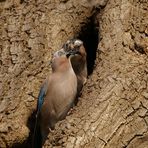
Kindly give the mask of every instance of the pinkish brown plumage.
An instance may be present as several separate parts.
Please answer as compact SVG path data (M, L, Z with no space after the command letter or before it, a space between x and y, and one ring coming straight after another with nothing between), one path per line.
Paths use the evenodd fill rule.
M77 91L77 95L79 95L80 94L83 87L87 80L87 59L86 61L87 54L82 41L78 39L73 39L69 40L64 44L62 49L58 51L63 51L67 52L76 51L80 53L78 54L77 54L71 58L71 60L72 66L77 77L78 85Z
M73 51L71 54L58 54L52 58L52 74L47 78L43 84L42 88L41 88L39 97L42 101L38 100L38 103L40 103L40 105L38 105L37 122L37 126L35 130L35 135L34 140L35 144L37 142L36 139L38 139L39 133L42 140L42 144L43 144L49 131L49 129L54 129L55 124L60 120L64 119L66 116L68 112L73 105L77 92L77 78L72 68L70 60L75 54ZM38 145L40 144L36 144L34 145ZM36 131L38 130L39 132Z

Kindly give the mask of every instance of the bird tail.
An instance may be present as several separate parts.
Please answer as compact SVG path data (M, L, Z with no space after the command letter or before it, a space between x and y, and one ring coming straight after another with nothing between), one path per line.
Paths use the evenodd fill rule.
M42 139L41 130L38 120L39 120L38 113L37 114L35 123L33 137L32 148L42 148Z

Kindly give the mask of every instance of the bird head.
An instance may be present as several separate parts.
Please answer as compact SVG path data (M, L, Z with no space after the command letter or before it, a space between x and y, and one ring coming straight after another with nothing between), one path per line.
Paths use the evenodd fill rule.
M77 39L71 39L67 41L63 46L63 50L64 48L65 52L69 53L67 52L72 53L73 53L81 55L81 56L86 55L85 49L83 45L83 42L81 40Z
M65 68L71 66L71 64L70 59L76 55L77 54L78 54L80 53L76 50L72 50L68 52L66 51L63 50L65 49L62 49L54 53L53 57L51 61L51 66L53 71L57 71L57 70L61 71L67 69Z
M66 53L63 48L57 51L53 54L53 58L60 57L66 54Z

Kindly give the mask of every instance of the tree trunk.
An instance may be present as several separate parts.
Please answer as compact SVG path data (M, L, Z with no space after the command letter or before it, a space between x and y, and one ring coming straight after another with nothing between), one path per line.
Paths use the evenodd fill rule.
M56 129L49 134L44 147L91 148L147 148L148 144L148 30L147 25L148 15L148 4L147 0L83 0L79 1L75 0L1 0L0 3L0 34L0 122L0 147L30 147L32 131L32 124L34 117L32 114L36 107L37 98L41 83L51 71L49 64L52 52L61 48L63 43L68 39L73 37L77 37L83 40L87 51L88 69L89 75L87 83L84 87L82 94L77 105L65 119L56 124Z

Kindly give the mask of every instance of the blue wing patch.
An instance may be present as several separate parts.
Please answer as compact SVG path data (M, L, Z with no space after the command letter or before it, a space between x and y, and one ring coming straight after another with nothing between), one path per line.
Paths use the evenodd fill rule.
M47 90L47 79L45 83L44 81L44 83L40 90L38 98L37 108L37 112L39 112L43 104L44 100Z

